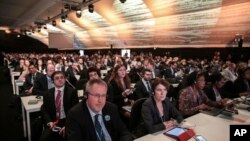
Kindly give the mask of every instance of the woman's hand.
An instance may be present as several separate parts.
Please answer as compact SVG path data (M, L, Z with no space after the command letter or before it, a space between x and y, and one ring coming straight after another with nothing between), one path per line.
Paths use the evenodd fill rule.
M199 110L203 110L210 109L210 107L209 106L205 104L202 104L198 106Z
M176 126L176 121L174 120L171 120L163 122L164 125L166 129L168 129L172 128Z
M125 97L126 97L130 95L131 93L132 95L132 93L131 89L127 89L121 94Z

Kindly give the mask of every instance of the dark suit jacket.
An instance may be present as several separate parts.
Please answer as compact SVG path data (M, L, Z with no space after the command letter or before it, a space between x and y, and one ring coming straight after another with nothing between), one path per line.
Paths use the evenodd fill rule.
M172 68L166 68L164 73L164 77L167 78L175 78L175 74L174 73L176 72L172 72L171 69Z
M34 95L38 95L43 96L46 92L47 90L48 92L48 88L47 75L43 75L39 77L36 77L35 81L34 82L32 93Z
M208 87L206 87L205 86L204 91L209 99L213 101L216 101L216 98L215 93L212 86ZM219 92L221 96L221 98L231 98L233 94L234 95L235 94L231 93L230 93L224 90L224 88L220 88L222 89L219 89Z
M32 74L30 73L25 77L25 81L23 85L24 91L27 90L28 90L33 86L32 82L31 78L32 80ZM33 82L34 83L35 82L35 78L40 77L43 75L44 74L42 74L38 72L36 72L36 73L33 79L34 79Z
M115 103L118 107L119 108L123 108L121 107L126 105L126 102L123 100L125 99L122 95L123 90L120 88L114 80L111 80L110 83L111 87L113 90L113 103ZM134 99L134 95L132 94L133 95L129 95L128 98L130 99Z
M156 77L152 79L154 79L158 77L159 78L161 78L160 70L158 69L154 69L155 76Z
M142 80L141 80L137 82L135 86L135 91L136 99L144 98L148 97L152 95L152 93L148 92L147 89Z
M67 140L72 141L97 141L97 136L95 130L94 124L92 120L91 116L86 104L86 100L83 100L83 101L71 109L68 114L66 121L66 124L65 128L66 132ZM124 124L121 120L117 109L115 105L108 102L107 102L102 110L104 124L111 137L113 141L120 141L118 140L124 141L128 141L132 140L130 133L129 133ZM110 120L105 120L105 116L110 116Z
M139 130L144 131L144 135L150 133L154 133L158 131L164 130L165 128L164 124L162 122L170 120L172 118L176 119L179 123L180 122L184 119L183 118L181 114L170 102L167 97L163 102L162 102L164 110L164 121L162 121L162 119L160 116L160 114L156 106L156 104L152 96L143 103L142 108L141 115L142 113L142 121L141 128L139 128ZM146 131L144 130L146 129Z
M55 88L51 88L43 97L43 105L41 107L41 111L46 124L50 122L54 122L56 119L56 114L55 97ZM72 107L78 103L78 97L76 92L73 88L65 86L64 90L63 101L64 111L67 118L67 114L71 107Z
M233 88L234 92L238 95L234 95L237 97L239 96L239 93L245 92L249 91L247 90L247 86L246 83L245 83L243 78L240 77L238 78L234 81L234 87L233 85L234 90ZM249 80L248 82L249 87L250 85Z
M71 67L73 66L69 66L69 67L66 71L66 72L69 76L69 79L68 79L72 85L73 84L75 86L76 86L77 80L75 76L75 73L73 68ZM76 72L77 75L80 75L80 72Z

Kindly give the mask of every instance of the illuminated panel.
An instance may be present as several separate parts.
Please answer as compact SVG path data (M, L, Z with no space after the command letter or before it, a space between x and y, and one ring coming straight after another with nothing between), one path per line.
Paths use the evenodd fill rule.
M112 44L114 48L131 48L135 47L139 48L148 47L160 47L164 48L179 47L235 47L235 36L239 34L245 36L243 46L250 46L250 0L165 0L128 0L123 4L118 0L102 0L94 4L95 8L95 13L89 13L86 7L82 12L82 18L77 18L74 11L68 15L68 19L65 23L61 23L59 18L57 21L58 25L58 30L63 30L68 34L73 34L77 41L81 42L84 48L109 48ZM59 32L55 29L48 29L48 32ZM46 35L46 33L41 32L42 35Z
M120 16L121 14L126 22L126 23L121 24L116 26L116 28L121 36L125 43L125 46L136 46L144 44L145 45L152 45L153 36L154 32L155 22L153 15L146 5L144 4L143 0L131 1L127 1L126 4L122 4L119 0L114 2L114 6Z
M50 32L58 32L65 33L65 31L61 29L57 28L57 27L50 24L46 24L47 30Z
M81 28L80 27L69 20L67 20L66 18L65 23L61 22L60 18L59 20L56 20L57 26L62 29L70 33L74 33L79 32L84 30Z
M36 33L29 32L25 32L28 34L26 35L32 38L36 39L42 42L47 45L49 45L48 36L40 34L41 33L35 32Z
M96 12L90 13L88 10L88 9L84 10L83 11L82 18L83 20L87 20L93 24L97 27L99 28L104 27L112 26L112 24L110 23L100 15Z

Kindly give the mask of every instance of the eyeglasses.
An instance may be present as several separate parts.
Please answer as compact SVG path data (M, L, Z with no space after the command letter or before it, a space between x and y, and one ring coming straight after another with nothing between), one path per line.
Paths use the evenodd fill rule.
M107 95L102 95L87 93L97 99L103 98L107 98Z
M55 80L64 79L64 76L55 76L54 78Z

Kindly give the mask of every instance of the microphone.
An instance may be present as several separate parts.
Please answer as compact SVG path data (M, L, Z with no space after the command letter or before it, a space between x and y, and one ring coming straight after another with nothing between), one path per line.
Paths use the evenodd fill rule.
M68 84L73 88L76 89L73 85L74 84L72 84L67 80L69 79L65 79Z

